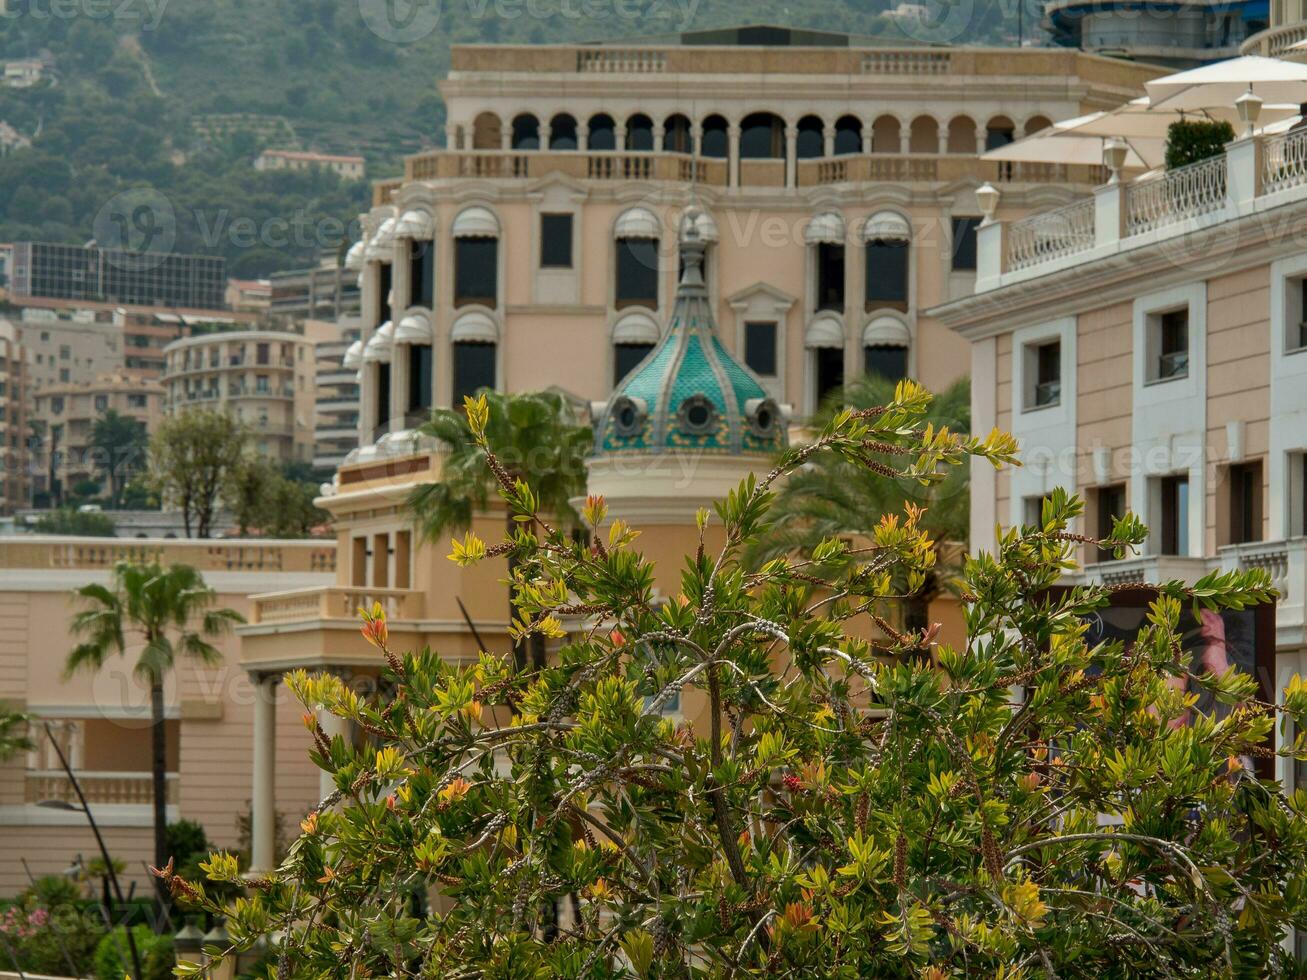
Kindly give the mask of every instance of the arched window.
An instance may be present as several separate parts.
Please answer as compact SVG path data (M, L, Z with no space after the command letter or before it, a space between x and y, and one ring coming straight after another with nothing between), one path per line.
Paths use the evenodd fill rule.
M813 272L812 291L814 312L829 311L842 312L845 304L844 273L845 251L845 226L842 216L835 212L823 212L810 220L805 230L805 242L813 248Z
M820 314L810 323L805 335L805 346L809 363L809 407L815 411L830 393L844 384L844 333L841 319L833 313Z
M1015 126L1010 118L1001 115L991 118L986 126L985 151L993 150L1012 143L1015 139Z
M641 113L633 115L627 120L626 140L625 147L626 151L647 152L655 150L653 127L653 123L649 116Z
M657 217L645 208L636 207L629 209L619 217L614 229L616 258L615 269L615 308L620 309L637 306L658 309L658 284L659 262L658 247L660 232Z
M462 406L464 397L473 395L482 388L495 388L497 376L496 362L498 329L493 319L482 311L470 311L457 319L451 329L452 403L456 408Z
M729 153L728 122L723 116L714 114L706 118L702 125L700 155L709 158L727 158Z
M394 337L398 359L407 373L407 389L406 426L422 422L432 405L433 391L433 349L434 333L429 315L424 313L411 313L403 317L396 329Z
M910 129L910 138L909 149L911 153L918 153L935 154L939 152L938 125L933 118L926 116L919 116L913 120Z
M549 150L574 150L578 148L576 119L569 114L561 113L552 118L550 128Z
M534 150L540 148L539 135L539 124L535 116L528 113L523 113L514 118L512 124L511 149L516 150Z
M740 147L739 151L741 159L773 159L785 157L785 136L783 119L773 113L759 112L746 116L741 124Z
M884 211L871 215L864 224L862 234L865 245L865 288L864 309L868 311L883 307L906 310L909 302L909 273L911 228L906 218L894 211Z
M975 122L968 116L957 116L950 120L948 127L948 150L950 154L961 154L974 155L976 151L976 129Z
M588 149L604 151L616 149L615 134L615 125L612 117L601 112L591 117L588 124Z
M834 155L858 154L862 152L863 145L861 121L852 115L846 115L837 120L835 127L834 146Z
M822 157L824 153L824 122L818 117L811 114L800 119L797 127L796 150L797 159L809 159Z
M1041 115L1036 115L1027 120L1024 131L1026 136L1032 135L1044 129L1049 128L1052 124L1048 117Z
M910 345L910 333L906 324L897 317L886 315L871 320L863 330L864 370L866 374L896 382L908 376L908 360Z
M899 153L901 146L901 128L899 120L895 116L883 115L874 120L872 131L872 153Z
M502 126L500 118L493 112L481 112L475 119L473 125L473 133L472 148L483 150L497 150L501 148L502 142Z
M454 242L454 307L478 304L493 308L497 306L498 284L498 247L499 225L493 213L481 206L470 206L459 213L452 227Z
M691 127L689 119L683 114L673 114L665 119L664 126L663 148L664 152L690 153L692 148L691 143Z

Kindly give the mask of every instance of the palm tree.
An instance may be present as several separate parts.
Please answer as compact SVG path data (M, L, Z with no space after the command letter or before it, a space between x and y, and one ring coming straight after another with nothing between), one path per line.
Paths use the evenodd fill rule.
M901 514L906 502L927 508L920 524L940 544L966 541L969 530L969 472L965 466L951 467L944 480L926 488L911 480L893 480L831 454L819 454L803 469L793 474L779 489L772 530L749 554L755 564L785 554L806 553L825 538L869 534L885 514ZM894 382L866 374L832 395L812 418L811 429L820 430L844 407L864 410L893 401ZM970 381L964 377L934 399L926 421L966 433L970 428ZM932 572L925 584L907 600L904 621L910 629L926 628L928 603L941 588L940 575ZM885 457L883 462L900 466L903 461Z
M488 420L485 431L488 444L511 478L526 480L539 499L541 513L553 516L560 525L575 526L580 522L570 500L584 495L586 483L584 459L592 444L590 428L579 424L570 402L559 392L509 394L486 390ZM469 530L474 513L486 510L496 485L484 452L474 439L463 409L436 409L419 431L438 440L446 449L439 482L420 485L408 501L422 535L432 541ZM532 658L535 668L544 666L544 648L533 635ZM514 643L514 655L519 670L526 669L526 650L520 641ZM515 525L510 514L507 518L510 533ZM515 566L510 552L510 580ZM510 589L510 623L514 612Z
M155 866L163 867L168 861L166 799L166 743L164 681L182 655L206 664L221 662L221 655L210 641L226 633L233 623L244 622L242 615L229 608L213 608L217 596L194 567L120 561L115 565L110 586L90 583L74 593L83 608L72 617L72 633L85 639L66 657L65 677L80 669L99 670L112 654L125 655L129 647L140 650L133 672L150 688L154 849Z

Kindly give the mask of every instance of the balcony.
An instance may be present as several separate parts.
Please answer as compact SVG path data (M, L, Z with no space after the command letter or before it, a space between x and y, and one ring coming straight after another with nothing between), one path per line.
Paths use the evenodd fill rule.
M357 587L330 587L292 590L252 596L253 607L249 625L282 623L312 620L343 620L353 624L358 622L358 608L370 608L377 602L381 603L388 621L421 619L424 611L425 593L416 590Z
M79 771L75 775L88 804L92 806L150 806L153 800L152 774L148 772L125 772ZM28 770L25 779L25 802L30 805L52 800L77 805L79 800L71 782L62 770ZM167 804L176 805L178 796L178 773L166 773L165 778Z
M1307 57L1307 51L1290 49L1299 42L1307 39L1307 23L1296 22L1266 29L1253 35L1245 40L1240 47L1240 55L1255 55L1299 61Z
M0 569L23 570L55 569L68 570L110 570L119 560L190 565L203 573L235 571L310 573L332 573L336 565L336 541L268 541L156 539L121 539L31 536L0 538Z
M1303 645L1307 640L1307 538L1300 537L1285 540L1234 545L1219 549L1221 568L1242 570L1260 568L1268 572L1274 586L1280 594L1276 614L1277 645L1281 647L1295 647Z
M1084 583L1117 587L1177 581L1192 584L1211 570L1212 562L1205 558L1167 555L1144 555L1116 561L1085 565L1083 573Z
M1244 138L1228 145L1225 153L1133 181L1098 186L1090 197L1011 221L990 221L979 228L976 293L983 293L1152 245L1173 243L1227 222L1246 219L1264 224L1266 210L1303 199L1307 182L1307 131Z

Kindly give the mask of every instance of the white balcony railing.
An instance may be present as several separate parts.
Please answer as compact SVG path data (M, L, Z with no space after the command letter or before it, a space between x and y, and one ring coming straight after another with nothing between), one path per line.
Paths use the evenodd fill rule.
M1264 148L1262 181L1264 193L1272 193L1301 185L1307 181L1307 130L1281 134L1267 140Z
M153 799L152 776L150 772L121 772L82 771L74 773L89 805L150 805ZM28 770L25 781L25 802L34 804L49 800L77 805L79 801L72 784L62 770ZM167 773L165 777L168 804L177 803L178 773Z
M421 619L424 607L425 593L416 590L367 587L334 587L299 589L252 596L253 612L249 620L253 624L299 622L321 619L357 621L359 608L369 608L379 601L390 620Z
M1127 235L1136 235L1220 209L1226 202L1226 158L1223 154L1180 167L1174 168L1157 177L1129 185L1127 189Z
M1304 613L1307 603L1307 538L1300 537L1284 540L1234 545L1219 549L1221 564L1228 569L1241 569L1260 568L1267 572L1280 596L1277 605L1277 631L1295 630L1301 633L1305 624Z
M1168 555L1144 555L1121 560L1088 565L1084 569L1084 577L1087 583L1117 587L1179 581L1191 584L1199 579L1211 569L1211 562L1206 558Z
M1037 213L1012 223L1007 242L1007 268L1017 270L1091 249L1095 241L1095 203L1093 197L1046 212Z

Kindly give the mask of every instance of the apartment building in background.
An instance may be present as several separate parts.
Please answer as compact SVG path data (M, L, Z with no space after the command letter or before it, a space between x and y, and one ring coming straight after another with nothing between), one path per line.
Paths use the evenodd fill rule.
M361 336L361 326L357 317L342 316L329 321L309 320L304 322L305 336L313 342L316 374L315 387L315 422L313 467L332 474L358 444L359 387L355 371L344 367L341 362L347 350Z
M89 480L101 483L103 491L107 491L101 461L92 445L92 432L96 421L110 412L138 421L147 433L153 432L162 416L163 388L161 384L134 380L121 374L100 376L88 382L55 384L32 392L30 415L41 438L32 441L29 462L34 500L43 500L49 506L57 506L65 494L81 481Z
M980 227L976 294L932 312L971 344L974 431L997 426L1020 439L1024 466L999 472L973 465L971 488L971 547L992 548L995 527L1031 523L1045 494L1061 485L1086 500L1083 533L1102 537L1128 508L1151 528L1143 554L1118 561L1088 545L1083 550L1084 580L1112 585L1196 579L1215 569L1265 569L1277 590L1275 675L1261 680L1281 693L1294 673L1307 674L1307 251L1297 231L1307 214L1307 131L1236 140L1217 156L1138 181L1104 185L1090 199L1014 220L997 220ZM1307 784L1307 768L1279 758L1276 773L1289 791Z
M125 368L125 338L121 326L108 319L97 319L93 310L73 310L62 315L56 310L34 308L19 310L20 316L13 321L26 358L29 387L33 392L59 385L76 385L86 383L101 375L120 372Z
M335 249L324 251L316 264L306 268L273 273L269 279L269 299L266 312L278 325L295 327L307 320L325 320L357 314L359 307L358 278L356 270L346 269Z
M150 306L194 310L223 310L227 281L223 257L115 249L40 242L15 242L9 286L12 301L20 303L30 298L80 301L131 306Z
M28 468L24 464L26 442L29 436L26 379L26 367L18 330L11 321L0 319L0 514L9 515L27 503L30 487Z
M366 162L364 157L355 155L343 155L291 150L264 149L254 163L254 169L261 171L286 169L297 170L325 169L334 172L346 180L361 180L365 177Z
M254 329L210 332L175 341L163 350L166 362L161 381L165 391L163 407L165 415L176 414L191 406L229 411L250 429L253 450L273 461L312 461L314 449L314 391L316 367L312 343L299 333Z

